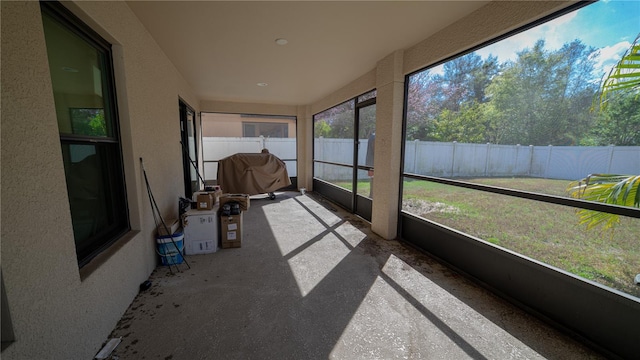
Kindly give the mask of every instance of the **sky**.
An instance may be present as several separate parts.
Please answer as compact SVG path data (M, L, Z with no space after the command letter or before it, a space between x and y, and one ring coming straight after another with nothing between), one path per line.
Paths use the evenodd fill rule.
M566 43L579 39L586 45L600 49L599 55L596 59L595 75L598 79L608 72L618 61L640 33L640 0L602 0L594 4L589 5L565 15L501 41L476 51L477 54L484 58L491 54L498 57L499 62L516 59L516 53L526 48L531 48L538 39L545 39L545 50L556 50ZM434 68L431 73L439 73L443 70Z

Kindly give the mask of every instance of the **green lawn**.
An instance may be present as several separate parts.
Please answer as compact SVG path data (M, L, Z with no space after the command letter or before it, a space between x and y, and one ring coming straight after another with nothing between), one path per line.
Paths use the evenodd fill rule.
M586 230L586 226L578 224L578 216L575 208L506 196L419 180L407 180L404 184L403 209L417 215L456 229L489 242L634 296L640 297L640 286L634 284L634 276L640 273L640 219L622 217L620 224L612 230L603 231L599 228ZM489 185L563 196L569 181L525 178L485 178L466 180ZM358 188L366 187L368 193L368 183L359 183Z
M640 298L640 287L634 284L634 276L640 273L640 219L630 218L621 218L620 225L611 231L596 229L586 230L585 226L578 225L578 216L575 208L466 189L424 181L404 181L403 209L412 206L412 213L448 226L524 255ZM564 180L495 178L472 180L484 184L565 196L565 189L569 182ZM427 204L421 214L416 212L423 203ZM434 203L442 203L450 207L428 206Z

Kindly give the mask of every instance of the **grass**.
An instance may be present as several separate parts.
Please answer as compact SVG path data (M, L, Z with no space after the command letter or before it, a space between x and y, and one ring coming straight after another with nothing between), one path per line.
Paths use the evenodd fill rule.
M440 202L454 206L460 210L455 216L433 212L415 214L454 228L492 243L634 296L640 297L640 286L634 285L634 276L640 272L640 219L621 218L621 223L613 231L589 230L579 224L575 208L466 189L423 181L405 181L403 206L413 201ZM560 180L532 179L500 179L478 179L477 183L564 196L568 182Z
M417 215L456 229L489 242L631 295L640 297L640 286L634 284L634 276L640 273L640 219L620 217L621 223L612 230L588 229L578 224L578 216L575 208L490 193L419 180L408 180L404 182L403 209ZM486 178L466 180L489 185L564 196L569 181L525 178Z

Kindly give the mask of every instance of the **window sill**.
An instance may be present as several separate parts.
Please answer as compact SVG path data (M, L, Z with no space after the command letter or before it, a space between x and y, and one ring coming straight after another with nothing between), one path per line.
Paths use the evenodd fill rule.
M126 244L138 235L141 232L137 230L131 230L125 234L114 243L108 248L103 251L103 252L96 256L88 263L79 270L81 282L89 277L96 270L105 263Z

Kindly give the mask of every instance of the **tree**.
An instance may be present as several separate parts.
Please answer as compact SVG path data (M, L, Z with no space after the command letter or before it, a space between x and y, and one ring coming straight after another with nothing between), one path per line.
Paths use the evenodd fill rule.
M576 182L571 183L567 189L570 196L576 198L618 205L640 208L640 175L593 174ZM630 98L634 99L631 104L640 97L640 33L630 48L612 70L602 84L600 100L600 109L608 108L607 102L610 96L623 94L620 102L625 103ZM601 224L605 230L611 228L619 222L619 215L582 209L578 211L581 224L587 224L588 230ZM638 107L632 105L631 115L638 112Z
M633 92L625 92L607 100L607 106L598 112L594 128L592 132L594 145L600 145L604 146L608 145L627 146L640 146L640 96Z
M342 104L338 105L318 114L314 118L314 131L321 131L314 134L317 138L322 132L322 136L329 138L353 138L354 134L354 109L355 101L349 101Z
M446 98L443 102L442 106L446 109L454 111L458 111L463 104L472 102L483 103L487 101L485 91L486 87L499 72L499 67L496 56L490 56L484 61L477 53L473 52L444 63L444 74L442 79L448 91Z
M93 136L106 136L108 135L106 123L104 116L104 110L99 108L79 108L77 109L73 109L71 117L74 134Z
M326 138L330 136L331 130L331 126L323 119L319 120L316 120L314 126L314 136L317 138L321 137L325 137Z
M517 54L517 59L504 65L502 72L488 86L487 93L495 110L494 126L503 127L501 141L508 144L551 145L567 145L575 143L589 131L593 116L588 110L588 104L598 88L589 82L594 64L592 56L596 50L587 47L578 40L564 45L561 49L554 51L546 51L544 40L538 40L532 48L525 49Z
M433 122L435 117L440 111L440 104L443 92L441 77L437 75L431 75L429 70L417 73L410 77L408 87L407 106L406 125L407 123L406 136L407 140L432 140Z
M488 85L499 71L499 65L496 57L490 56L485 60L475 53L471 53L452 60L443 65L444 75L432 74L430 70L425 71L415 74L410 78L408 87L407 122L407 140L439 140L441 136L436 135L436 121L439 117L442 124L443 119L453 120L457 113L462 108L469 104L481 104L488 101L485 90ZM458 126L465 127L464 123L457 121ZM461 128L454 131L463 132L466 130Z
M434 136L437 141L450 142L454 141L468 143L484 143L488 141L485 136L487 123L483 110L483 105L475 102L463 104L461 109L456 112L446 109L440 113L435 122Z

